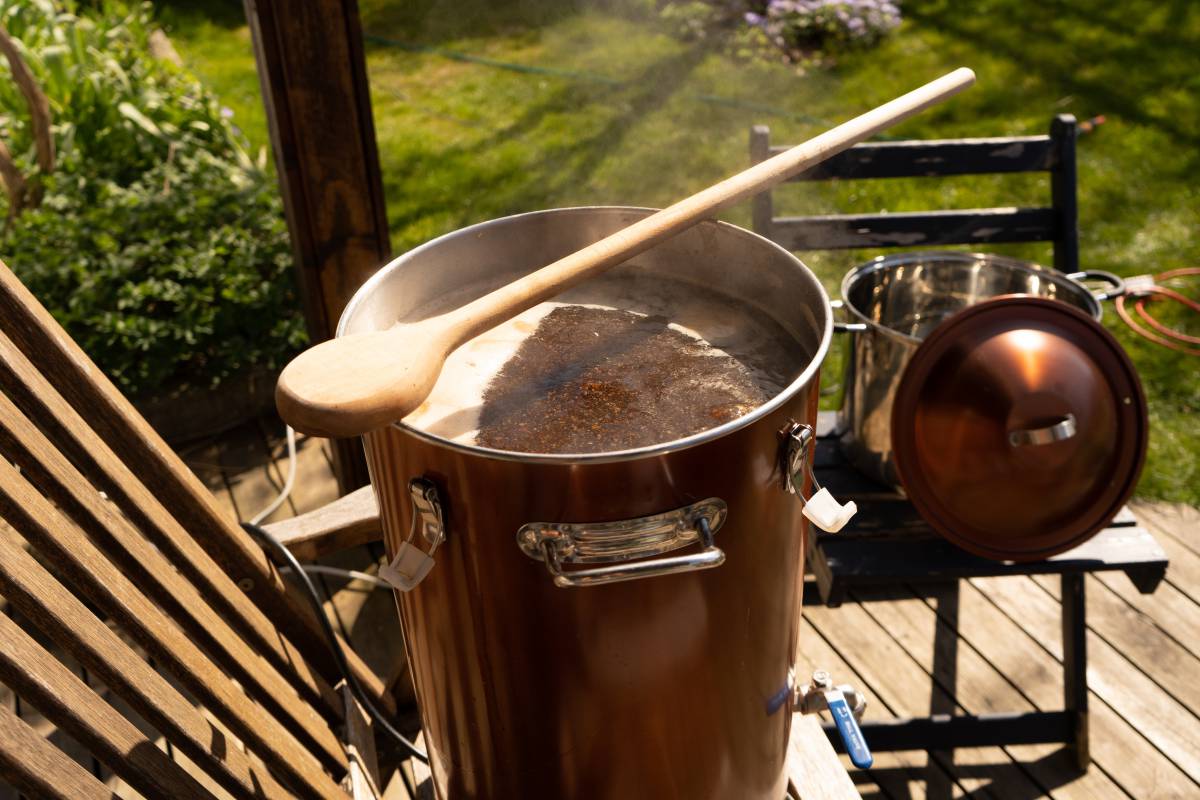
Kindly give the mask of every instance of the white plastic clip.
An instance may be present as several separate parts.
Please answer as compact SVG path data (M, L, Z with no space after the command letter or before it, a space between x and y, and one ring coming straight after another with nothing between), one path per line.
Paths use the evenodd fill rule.
M403 542L399 547L395 557L379 570L379 577L396 588L406 592L416 587L426 576L434 564L434 559L409 542Z
M805 501L802 511L803 515L824 531L831 533L835 533L841 530L857 512L856 502L850 501L843 505L838 502L826 488L822 488Z

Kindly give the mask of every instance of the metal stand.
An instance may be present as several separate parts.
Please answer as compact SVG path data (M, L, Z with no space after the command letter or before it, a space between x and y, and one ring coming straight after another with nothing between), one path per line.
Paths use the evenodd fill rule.
M1018 564L992 561L966 553L933 533L904 498L860 475L843 460L835 439L821 434L832 429L832 420L822 415L815 465L821 480L840 499L857 501L860 513L840 534L817 533L809 542L806 564L816 579L816 597L806 599L836 608L856 588L950 582L973 577L1056 574L1061 578L1064 691L1064 710L953 716L951 707L928 717L864 722L860 726L872 751L933 750L1015 744L1065 743L1074 749L1081 770L1089 766L1085 585L1086 574L1101 571L1124 571L1142 593L1152 593L1165 576L1168 558L1149 532L1139 527L1131 514L1124 510L1107 529L1073 550L1039 562ZM947 688L954 685L957 634L954 643L940 642L934 664L934 673ZM940 599L939 614L952 624L938 628L957 632L957 588ZM826 731L835 748L840 748L840 736L827 724Z

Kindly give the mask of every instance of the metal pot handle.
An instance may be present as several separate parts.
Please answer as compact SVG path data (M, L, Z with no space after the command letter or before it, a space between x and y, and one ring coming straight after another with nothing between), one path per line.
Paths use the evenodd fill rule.
M725 561L725 553L714 545L714 536L727 518L727 505L720 498L710 498L673 511L638 518L602 523L526 523L517 532L517 544L527 556L544 562L557 587L567 588L617 582L717 567ZM661 554L697 543L703 544L703 549L697 553L636 561L632 559ZM605 563L609 566L567 571L564 564Z
M861 332L865 332L868 328L867 323L855 322L842 322L835 320L833 324L834 333ZM845 303L839 299L831 300L830 305L834 312L840 311L845 308Z
M1085 281L1092 280L1099 281L1109 284L1114 288L1106 291L1092 292L1093 296L1096 300L1101 302L1116 298L1126 293L1126 284L1122 278L1110 272L1099 270L1085 270L1065 275L1067 278L1081 284Z

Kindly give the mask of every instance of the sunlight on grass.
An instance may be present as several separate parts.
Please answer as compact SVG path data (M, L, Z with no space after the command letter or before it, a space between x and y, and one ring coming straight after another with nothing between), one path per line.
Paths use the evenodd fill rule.
M834 68L800 75L786 65L737 61L704 42L680 42L658 28L643 1L608 0L578 12L578 4L531 0L519 3L360 0L393 251L401 252L444 232L506 214L556 206L604 203L658 206L684 196L746 165L750 124L768 123L778 143L794 143L821 130L815 120L841 121L962 64L976 69L980 83L958 98L894 129L893 134L920 138L1043 134L1056 113L1107 117L1108 121L1078 143L1082 265L1128 275L1200 264L1200 204L1194 178L1200 165L1200 79L1193 68L1200 43L1200 9L1191 4L1140 1L1079 9L1066 1L989 0L966 7L949 2L906 2L902 29L873 50L846 54ZM1104 320L1135 359L1151 402L1153 439L1140 493L1200 504L1200 425L1200 369L1196 358L1170 353L1132 336L1109 308ZM828 186L793 185L777 192L777 207L785 213L871 212L1046 203L1049 183L1039 176L986 176L943 180L865 181ZM213 86L255 145L267 140L247 30L221 3L222 10L215 23L170 3L163 13L178 48L195 71ZM878 253L802 254L834 291L845 269ZM517 71L389 45L382 38L520 65ZM1046 262L1048 245L992 249ZM722 215L738 224L749 224L748 205Z

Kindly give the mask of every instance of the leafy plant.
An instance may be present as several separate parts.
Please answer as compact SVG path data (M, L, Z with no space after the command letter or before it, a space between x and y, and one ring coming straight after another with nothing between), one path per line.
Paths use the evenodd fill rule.
M214 97L185 70L149 55L153 19L149 5L103 2L83 14L74 3L45 0L0 0L0 20L49 101L56 160L51 172L39 161L34 120L26 100L11 81L0 79L0 141L7 143L15 168L40 187L40 203L9 209L9 222L0 239L0 254L92 357L130 394L146 394L171 383L212 384L252 365L278 366L305 341L290 271L290 251L279 198L265 170L265 152L252 159L242 137Z

